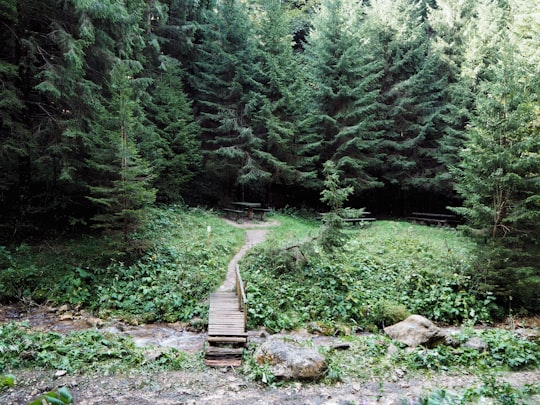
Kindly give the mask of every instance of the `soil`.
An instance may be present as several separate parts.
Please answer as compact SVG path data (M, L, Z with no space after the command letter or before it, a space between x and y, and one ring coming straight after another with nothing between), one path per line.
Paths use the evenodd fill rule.
M418 404L420 396L432 389L441 388L457 390L482 385L476 375L435 375L421 379L409 377L398 370L388 381L350 380L332 385L303 381L290 382L271 387L253 382L232 368L215 369L207 368L200 370L159 372L155 373L135 371L126 374L100 375L91 370L85 370L83 374L67 374L53 370L16 370L17 383L15 387L0 393L0 405L26 404L45 392L65 386L69 389L77 405L110 404L219 404L296 404L300 405L319 404L329 405L340 404ZM201 351L206 338L204 333L189 332L182 324L127 325L119 321L101 321L88 314L65 307L61 308L6 306L0 308L0 322L26 320L34 329L55 331L60 333L94 327L111 332L129 334L139 346L155 346L174 347L193 353ZM246 228L246 243L230 263L227 277L220 289L226 290L234 287L234 270L238 261L251 246L264 241L268 226L275 224L271 222L240 224L230 221L232 225ZM540 382L540 370L522 372L502 373L497 376L499 381L504 380L517 387ZM339 338L310 335L305 332L297 332L294 336L298 339L311 339L315 345L333 345ZM262 331L250 331L250 341L256 344L262 342L267 336ZM540 396L535 396L529 404L540 403Z

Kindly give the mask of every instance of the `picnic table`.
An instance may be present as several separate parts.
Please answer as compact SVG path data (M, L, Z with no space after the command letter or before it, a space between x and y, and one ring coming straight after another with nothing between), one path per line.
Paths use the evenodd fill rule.
M459 222L457 215L448 214L432 213L416 212L412 212L408 219L415 223L426 224L434 224L439 226L448 225L455 225Z
M234 206L247 211L247 216L249 220L253 219L254 214L254 210L258 209L261 207L261 203L252 202L240 201L230 203Z
M368 211L364 211L361 216L352 218L353 217L344 217L342 216L341 218L344 223L350 223L354 225L359 223L362 224L368 222L372 222L377 220L373 217L369 217L367 216L372 214ZM319 213L319 218L321 219L325 218L323 217L329 213L325 212L323 213Z

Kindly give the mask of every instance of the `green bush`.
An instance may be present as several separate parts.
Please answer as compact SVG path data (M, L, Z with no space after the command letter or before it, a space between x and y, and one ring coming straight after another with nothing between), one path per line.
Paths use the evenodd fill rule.
M408 363L411 368L438 370L447 370L457 367L475 368L486 371L497 369L508 369L517 370L534 368L540 366L540 347L537 343L518 338L511 332L498 329L494 329L469 333L465 331L463 335L453 337L458 341L464 342L473 335L482 339L487 345L487 350L483 352L462 346L455 348L443 345L438 346L432 349L427 349L420 347L415 349L408 358Z
M197 209L172 207L149 210L150 220L133 238L141 241L151 240L150 248L140 252L138 257L107 256L104 238L88 236L75 240L55 241L33 246L26 245L10 248L0 248L0 264L6 269L0 273L0 300L19 300L25 298L59 305L66 303L90 308L105 316L113 314L138 322L189 320L195 316L205 317L206 311L205 301L211 291L221 284L226 274L228 262L242 243L243 232L227 225L212 213ZM206 232L209 226L213 229L211 233Z
M461 236L456 231L389 222L379 221L366 229L349 230L349 242L340 249L329 254L317 250L316 245L310 242L306 243L290 240L277 246L273 240L268 248L262 247L251 250L241 264L248 284L247 292L250 303L249 321L251 327L263 325L273 330L299 327L308 322L337 322L367 328L377 325L390 324L405 317L410 313L418 313L436 321L451 323L467 322L471 323L488 322L495 307L493 295L478 288L479 281L470 275L474 262L474 245L471 240ZM285 247L297 245L294 255Z

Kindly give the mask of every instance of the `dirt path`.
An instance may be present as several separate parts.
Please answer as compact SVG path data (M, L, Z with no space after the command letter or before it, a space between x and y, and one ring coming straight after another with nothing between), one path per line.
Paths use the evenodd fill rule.
M226 221L233 226L246 229L246 237L244 245L242 247L229 263L227 276L223 284L219 287L218 291L230 291L234 289L235 285L235 268L239 261L251 247L264 241L268 232L268 227L277 225L277 222L249 223L239 223L227 220Z

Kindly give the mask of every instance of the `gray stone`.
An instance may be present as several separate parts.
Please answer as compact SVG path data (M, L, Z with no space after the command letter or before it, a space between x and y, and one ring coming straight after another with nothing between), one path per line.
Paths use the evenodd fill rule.
M316 349L298 347L278 340L268 340L258 347L255 353L255 359L257 363L262 364L268 363L270 366L270 371L277 377L288 379L311 379L321 377L326 369L326 359Z
M419 315L411 315L405 320L391 326L384 328L384 332L391 338L410 347L415 347L421 345L425 346L429 348L445 341L446 335L444 331L443 331L426 318Z
M463 347L472 349L476 350L481 353L487 350L488 346L486 342L484 342L481 338L477 337L472 337L463 344Z
M536 328L537 329L524 328L520 328L515 330L515 333L518 337L526 339L530 341L535 341L539 339L540 337L540 329Z

